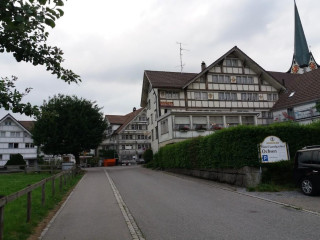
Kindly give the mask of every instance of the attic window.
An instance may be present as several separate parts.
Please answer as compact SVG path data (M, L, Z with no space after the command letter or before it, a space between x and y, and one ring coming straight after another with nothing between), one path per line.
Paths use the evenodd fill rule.
M295 93L295 91L294 91L290 93L289 97L292 97Z

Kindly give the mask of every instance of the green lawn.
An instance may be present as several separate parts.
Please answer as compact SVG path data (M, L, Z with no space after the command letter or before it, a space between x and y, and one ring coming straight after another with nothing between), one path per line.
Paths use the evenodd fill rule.
M31 221L26 224L26 210L27 200L26 196L21 197L5 206L4 217L4 240L23 240L29 237L33 230L42 219L46 217L50 210L52 210L62 199L71 188L81 179L82 175L78 175L70 181L65 187L63 184L63 189L60 193L59 183L59 179L55 179L55 196L52 198L52 182L50 181L46 183L46 201L44 206L41 206L41 186L32 192L32 204ZM33 174L16 173L14 174L0 174L0 195L9 195L26 187L30 184L38 182L45 178L52 176L51 174L40 173L40 174L35 173Z

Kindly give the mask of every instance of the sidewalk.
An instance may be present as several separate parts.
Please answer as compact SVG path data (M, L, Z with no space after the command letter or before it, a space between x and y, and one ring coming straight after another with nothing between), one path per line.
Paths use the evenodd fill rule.
M60 239L71 240L75 239L80 240L95 240L110 239L115 240L132 239L129 230L115 198L111 187L106 176L103 168L93 168L91 169L87 169L87 173L79 183L64 205L53 220L44 231L40 239L47 240L55 240Z

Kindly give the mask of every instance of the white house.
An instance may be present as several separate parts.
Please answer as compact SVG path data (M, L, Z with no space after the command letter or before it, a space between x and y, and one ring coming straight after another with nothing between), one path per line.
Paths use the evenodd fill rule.
M0 167L5 165L10 158L10 155L20 153L27 162L27 164L33 164L37 157L37 148L38 147L34 146L30 131L35 121L17 121L12 115L8 114L0 120Z
M124 115L106 115L105 118L108 124L108 128L106 138L100 145L98 149L111 150L116 150L119 157L119 162L134 160L138 162L143 160L143 154L146 149L150 148L150 141L149 137L150 135L147 129L147 124L146 109L142 108L138 109L134 108L131 113Z
M272 75L261 67L254 61L236 46L207 67L203 61L201 65L201 71L198 73L188 73L157 71L144 71L141 101L141 107L145 107L147 111L148 129L151 133L151 143L153 151L157 152L159 147L193 137L208 135L219 129L243 124L248 125L269 124L272 120L271 110L278 98L280 92L285 90L281 83Z

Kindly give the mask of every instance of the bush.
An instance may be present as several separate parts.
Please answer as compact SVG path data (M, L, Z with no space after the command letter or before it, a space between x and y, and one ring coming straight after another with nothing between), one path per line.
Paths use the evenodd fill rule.
M320 145L320 121L309 125L302 125L292 122L286 122L284 123L278 123L266 126L239 126L220 130L215 133L208 136L195 138L162 147L158 152L156 158L152 163L153 167L166 169L173 168L202 169L236 168L237 169L245 166L256 167L262 166L260 162L258 149L261 142L268 136L277 136L284 142L288 143L291 159L293 159L297 150L308 145ZM276 164L274 168L280 171L276 174L283 175L283 172L292 172L292 161L284 163ZM268 171L274 173L273 164L264 164L263 166L270 170Z
M6 165L24 165L27 163L24 160L22 155L20 154L12 154L14 155L10 155L10 160L7 161Z
M147 163L153 160L153 151L151 149L147 149L143 154L143 158L145 161L145 163Z

